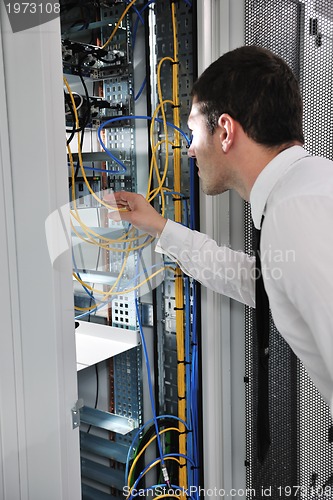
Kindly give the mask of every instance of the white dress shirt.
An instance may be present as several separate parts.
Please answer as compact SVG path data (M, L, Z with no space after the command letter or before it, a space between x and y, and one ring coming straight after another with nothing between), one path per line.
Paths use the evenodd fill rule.
M259 228L264 214L261 238L261 255L263 278L275 324L280 333L303 363L313 381L329 405L333 402L333 185L333 162L323 158L310 156L301 146L293 146L279 154L265 167L256 180L251 192L250 201L254 225ZM219 247L210 237L168 220L156 246L156 251L165 254L178 263L182 270L213 290L255 308L255 259L241 252L236 252L226 247Z

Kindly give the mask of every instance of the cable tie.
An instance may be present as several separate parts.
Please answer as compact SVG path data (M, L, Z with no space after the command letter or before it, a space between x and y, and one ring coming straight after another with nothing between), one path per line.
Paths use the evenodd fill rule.
M185 400L187 398L185 396L183 397L178 396L178 400L181 401L181 400Z
M184 310L184 307L174 307L174 309L175 311L180 310ZM179 277L179 275L174 276L177 277Z
M175 61L171 62L171 65L178 65L181 63L178 61Z
M173 144L172 148L173 150L176 149L181 149L183 148L179 145L180 146L174 146Z
M177 364L179 364L190 365L191 363L191 362L183 360L184 361L177 360Z
M191 466L190 469L193 470L198 470L201 468L198 466Z
M193 347L194 346L198 346L198 343L196 342L191 342L191 346Z
M181 108L181 107L180 103L179 105L173 105L170 107L174 109L177 108ZM174 62L173 64L175 64Z

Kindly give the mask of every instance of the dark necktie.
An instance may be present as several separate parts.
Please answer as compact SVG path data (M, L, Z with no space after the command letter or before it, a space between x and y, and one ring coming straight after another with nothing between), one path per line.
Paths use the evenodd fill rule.
M260 230L255 229L256 241L256 288L255 293L256 307L255 312L258 349L258 394L257 400L258 404L257 413L257 452L258 460L262 463L266 456L271 442L270 438L269 421L269 386L268 369L269 347L269 328L270 324L269 317L269 304L267 294L265 290L262 274L260 255Z

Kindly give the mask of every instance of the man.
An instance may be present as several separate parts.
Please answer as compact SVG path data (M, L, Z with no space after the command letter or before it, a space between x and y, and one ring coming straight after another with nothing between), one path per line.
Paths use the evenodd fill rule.
M261 255L263 278L273 318L277 328L306 367L310 376L328 404L332 403L333 385L333 267L332 263L333 235L333 163L328 160L311 156L303 149L302 116L302 102L298 84L291 70L283 60L266 50L250 46L239 48L224 55L207 68L194 85L192 107L188 122L193 135L189 156L195 158L203 191L208 195L215 195L233 188L244 199L250 201L254 226L261 229ZM120 213L122 219L158 238L157 249L177 261L184 271L212 289L251 306L255 307L255 260L245 254L221 247L206 236L163 218L142 196L133 193L121 192L115 194L117 206L128 210ZM119 220L119 214L115 213L111 217Z

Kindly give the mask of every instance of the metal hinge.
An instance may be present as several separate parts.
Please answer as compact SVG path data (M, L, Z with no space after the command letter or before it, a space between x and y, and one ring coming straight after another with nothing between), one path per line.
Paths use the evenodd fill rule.
M72 415L72 428L75 429L80 426L80 409L84 406L84 402L81 398L76 401L75 406L71 409Z

